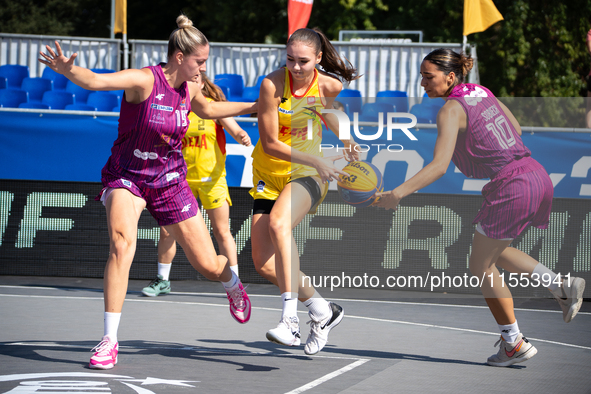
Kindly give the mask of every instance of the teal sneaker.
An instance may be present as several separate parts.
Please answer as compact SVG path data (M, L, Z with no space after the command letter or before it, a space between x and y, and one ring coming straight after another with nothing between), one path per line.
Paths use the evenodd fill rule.
M142 294L146 296L153 297L160 295L164 295L170 293L171 290L170 281L162 279L164 278L160 275L157 275L157 278L152 281L148 286L142 289Z

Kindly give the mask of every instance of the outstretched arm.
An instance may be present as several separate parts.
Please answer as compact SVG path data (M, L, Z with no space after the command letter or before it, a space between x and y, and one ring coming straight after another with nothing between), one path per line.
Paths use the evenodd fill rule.
M446 172L454 152L457 137L460 127L465 121L465 113L460 105L454 101L448 101L442 108L439 113L437 119L438 134L434 150L434 159L414 176L396 188L390 191L376 194L379 199L374 205L387 209L396 209L401 199L431 184L443 176Z
M203 119L218 119L225 118L257 112L257 103L235 102L210 102L205 99L198 84L194 83L189 83L189 87L192 99L191 102L191 110L199 117Z
M245 146L251 146L251 140L247 132L241 128L237 122L232 118L224 118L219 120L222 125L227 132L239 143Z

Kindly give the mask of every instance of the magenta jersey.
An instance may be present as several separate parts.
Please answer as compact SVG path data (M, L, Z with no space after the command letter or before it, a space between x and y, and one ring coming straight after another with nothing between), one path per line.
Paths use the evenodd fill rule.
M465 132L459 132L452 161L464 175L474 178L493 178L500 170L513 161L531 156L530 150L524 146L521 138L500 106L495 96L486 88L479 85L466 83L456 86L448 97L448 99L456 100L463 108L467 117L467 128Z
M127 103L124 97L122 101L119 121L118 136L111 150L111 155L102 171L102 180L104 185L119 179L129 180L140 188L159 188L172 185L185 180L187 169L182 153L182 140L188 128L189 122L186 116L190 110L190 96L187 83L183 83L179 89L175 89L170 86L165 77L161 65L148 67L154 75L154 84L150 97L143 102L138 104Z

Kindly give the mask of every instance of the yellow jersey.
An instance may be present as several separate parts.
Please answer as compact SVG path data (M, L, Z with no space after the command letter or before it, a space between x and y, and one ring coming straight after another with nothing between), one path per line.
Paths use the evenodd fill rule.
M188 115L190 124L186 134L182 141L182 152L187 165L187 180L189 184L205 184L214 183L221 177L225 177L226 143L224 128L213 120L205 120L200 118L192 112ZM205 98L210 102L214 100L209 98Z
M279 140L302 152L317 156L323 157L320 147L322 140L322 124L323 120L320 111L325 107L319 93L318 78L318 71L314 69L314 77L307 91L301 96L296 96L293 92L293 85L291 73L285 67L285 77L284 90L278 110L279 129L278 127ZM252 154L254 168L261 172L276 176L289 176L297 178L318 175L315 168L278 159L265 153L259 139ZM310 119L312 126L311 134L312 138L308 140L308 125Z

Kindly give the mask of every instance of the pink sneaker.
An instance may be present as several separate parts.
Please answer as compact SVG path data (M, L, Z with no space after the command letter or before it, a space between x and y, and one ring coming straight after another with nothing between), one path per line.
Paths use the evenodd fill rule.
M231 290L226 289L227 295L230 305L230 311L232 316L240 323L245 323L249 321L251 313L251 303L249 298L241 282L238 282L238 285L235 289Z
M117 362L118 354L118 342L112 342L109 337L105 335L102 339L100 343L94 347L91 351L96 351L90 359L89 368L94 369L110 369L114 367Z

